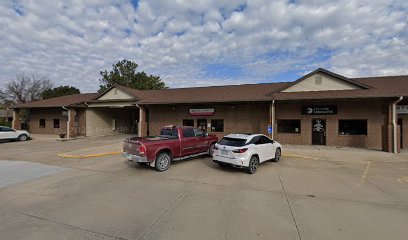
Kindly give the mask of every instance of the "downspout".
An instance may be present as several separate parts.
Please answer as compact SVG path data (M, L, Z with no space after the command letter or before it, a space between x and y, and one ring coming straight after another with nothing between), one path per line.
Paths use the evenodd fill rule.
M274 127L275 123L274 125L275 121L275 100L272 100L271 116L271 128L272 126L271 138L274 139Z
M70 110L64 106L62 106L63 109L68 111L68 115L67 126L67 138L70 138Z
M398 103L403 100L403 97L401 95L396 101L392 103L392 112L393 110L392 116L393 134L393 152L396 153L398 152L398 147L397 149L398 144L397 142L398 140L397 135L398 137L397 130L397 118L396 107L397 103Z
M137 104L134 105L139 109L139 114L138 129L138 136L141 137L141 127L140 118L141 116L140 115L141 107Z

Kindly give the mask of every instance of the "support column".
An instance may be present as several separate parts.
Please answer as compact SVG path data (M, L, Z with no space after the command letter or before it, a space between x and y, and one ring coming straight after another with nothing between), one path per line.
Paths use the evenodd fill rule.
M399 129L397 125L397 118L396 105L402 98L400 100L394 101L391 100L388 104L388 112L387 125L384 126L383 131L383 150L387 152L394 153L398 153L400 152L400 148L399 139L401 136L399 136Z
M21 130L21 120L20 109L13 109L13 113L12 128L19 130Z
M67 129L67 138L72 138L76 136L75 126L75 122L76 110L74 109L69 109L68 112Z
M139 107L139 115L138 132L138 136L141 137L147 136L147 130L146 115L146 111L144 107L140 106Z

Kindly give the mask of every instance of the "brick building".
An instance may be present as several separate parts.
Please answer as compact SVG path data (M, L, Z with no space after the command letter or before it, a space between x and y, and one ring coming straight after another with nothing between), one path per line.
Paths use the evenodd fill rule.
M408 110L408 76L400 76L357 78L351 79L323 69L318 69L294 82L207 87L152 90L138 90L115 85L101 94L83 94L38 101L14 106L14 126L18 127L19 109L30 109L30 129L32 133L55 133L66 132L69 138L79 135L91 136L121 133L136 133L141 136L158 134L162 126L171 124L198 126L205 127L207 131L220 137L230 133L262 133L267 134L284 144L291 144L343 146L377 149L392 152L398 152L400 148L408 148Z

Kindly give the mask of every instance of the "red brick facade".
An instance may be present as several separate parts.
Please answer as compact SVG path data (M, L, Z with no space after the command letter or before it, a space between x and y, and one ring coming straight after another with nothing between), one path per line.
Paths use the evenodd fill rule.
M326 145L331 146L345 146L365 148L382 149L382 128L387 122L387 102L383 100L345 100L343 101L310 102L286 103L280 102L276 103L276 115L274 138L283 143L308 145L312 145L312 119L326 119ZM356 119L367 120L367 135L343 135L339 134L339 119L349 120L347 119ZM329 115L301 115L301 105L332 105L337 106L337 114ZM301 119L301 134L278 133L277 119Z
M269 112L269 103L248 103L244 104L207 105L199 106L185 106L180 105L172 106L170 105L150 106L149 111L149 135L154 135L159 134L160 130L163 126L171 124L176 125L183 125L183 119L194 119L194 125L197 126L197 119L207 119L207 123L211 123L211 119L224 119L224 132L208 132L219 136L217 137L222 137L227 134L234 133L262 133L267 134L267 127L270 121ZM214 108L214 115L201 117L199 116L190 116L189 111L190 108Z

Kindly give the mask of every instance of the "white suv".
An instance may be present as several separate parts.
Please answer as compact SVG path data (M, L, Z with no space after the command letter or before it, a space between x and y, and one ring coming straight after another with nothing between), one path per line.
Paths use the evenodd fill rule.
M215 149L213 155L213 161L223 167L229 165L238 168L246 168L250 174L255 173L260 163L268 160L279 161L281 156L282 149L281 144L276 141L272 140L266 136L261 134L229 134L223 138L215 145Z
M30 134L28 131L22 130L15 130L15 129L3 126L0 126L0 140L14 140L25 141L29 139L30 138Z

